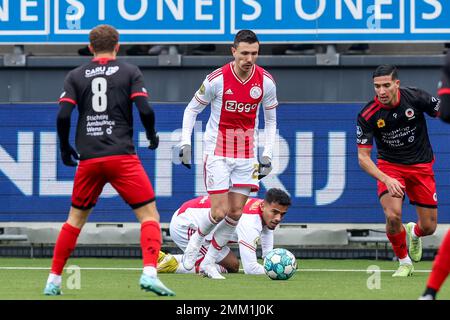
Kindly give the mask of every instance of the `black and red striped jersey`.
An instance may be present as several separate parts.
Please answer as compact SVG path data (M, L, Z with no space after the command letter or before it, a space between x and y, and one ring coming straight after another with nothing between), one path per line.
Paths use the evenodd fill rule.
M399 101L396 106L391 107L383 105L376 97L364 107L358 115L357 122L357 141L358 147L372 147L374 138L377 146L377 158L385 160L393 163L406 164L428 163L432 161L434 156L427 130L427 126L424 114L426 113L432 117L437 117L440 107L440 103L439 99L422 90L416 88L408 87L399 89Z
M447 55L446 63L443 69L442 79L439 84L438 94L441 100L441 109L440 116L443 121L450 123L450 51Z
M132 99L137 96L148 96L142 73L137 66L113 59L101 58L96 58L89 63L81 66L69 72L64 83L64 91L60 98L60 102L69 102L77 105L79 114L78 118L76 136L76 147L81 160L114 155L135 154L136 150L132 139L133 133Z

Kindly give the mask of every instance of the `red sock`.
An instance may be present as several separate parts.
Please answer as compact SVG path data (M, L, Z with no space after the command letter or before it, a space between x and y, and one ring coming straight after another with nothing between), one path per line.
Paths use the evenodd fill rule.
M81 229L74 227L67 223L65 223L62 227L56 242L54 250L51 271L52 274L61 275L64 267L70 255L75 248L77 239L80 233Z
M414 232L417 237L421 237L425 235L424 234L422 230L420 229L418 224L416 224L414 228Z
M155 221L147 221L141 224L141 245L143 257L143 262L144 266L150 266L157 267L157 262L158 256L161 246L161 232L159 223Z
M436 257L433 264L432 271L428 280L427 286L437 291L438 291L444 282L450 271L450 231L448 231L439 249Z
M406 229L401 229L403 230L399 233L395 234L391 234L387 233L387 236L391 243L395 254L399 259L403 259L404 258L408 255L407 251L406 240Z

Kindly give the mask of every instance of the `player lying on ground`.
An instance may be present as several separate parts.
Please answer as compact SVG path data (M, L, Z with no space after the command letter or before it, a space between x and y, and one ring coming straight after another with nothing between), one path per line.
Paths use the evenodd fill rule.
M290 197L282 190L273 188L268 190L264 199L250 198L243 209L243 214L229 243L238 243L240 256L245 274L264 274L263 266L258 263L256 251L258 241L260 240L263 258L273 248L274 238L273 231L282 220L291 203ZM211 205L209 196L195 198L186 202L174 213L170 225L170 234L173 240L181 250L185 251L189 238L196 230L200 219L204 216L204 212L210 210ZM160 252L158 262L158 273L199 273L199 266L207 251L211 238L207 236L203 242L195 264L195 268L188 270L180 263L183 255L173 255ZM221 273L235 273L239 271L239 260L228 246L224 246L216 260L216 269Z

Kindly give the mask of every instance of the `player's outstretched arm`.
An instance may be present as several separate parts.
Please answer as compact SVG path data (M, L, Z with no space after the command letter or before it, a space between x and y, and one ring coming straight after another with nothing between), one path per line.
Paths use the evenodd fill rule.
M77 166L77 162L72 159L72 157L77 160L79 159L78 154L74 148L70 145L69 140L71 121L71 115L75 105L69 102L64 101L60 103L60 108L57 117L57 131L60 143L60 148L61 156L63 163L67 166Z
M156 132L155 127L155 114L153 109L150 105L146 97L142 96L136 96L133 100L139 112L140 118L143 125L146 131L146 136L149 142L148 148L153 150L157 148L159 144L159 137Z
M263 228L263 229L260 236L261 240L262 258L264 258L269 252L273 250L274 246L274 231L267 228Z
M264 268L261 264L257 263L256 248L251 248L251 245L240 241L239 244L239 249L241 261L244 271L245 274L257 275L260 274L265 274Z

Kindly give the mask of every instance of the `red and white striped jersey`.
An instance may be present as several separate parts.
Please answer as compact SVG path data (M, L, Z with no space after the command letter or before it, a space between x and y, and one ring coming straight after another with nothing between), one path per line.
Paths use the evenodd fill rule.
M263 154L271 158L276 131L276 113L275 109L278 105L276 94L276 85L271 75L261 67L254 65L251 74L247 80L242 81L233 70L234 62L231 62L209 74L186 108L183 121L182 144L191 144L191 136L197 114L201 112L207 105L211 104L211 113L204 136L203 153L232 158L253 158L257 156L258 117L260 104L264 110L266 140Z

